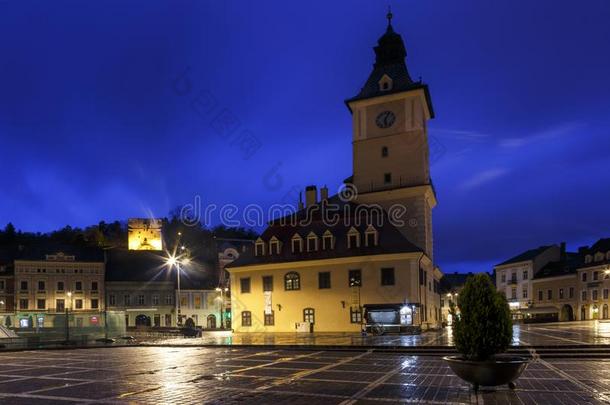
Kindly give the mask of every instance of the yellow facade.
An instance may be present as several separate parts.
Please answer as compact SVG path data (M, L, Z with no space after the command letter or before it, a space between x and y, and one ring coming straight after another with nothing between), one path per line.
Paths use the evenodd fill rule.
M248 266L229 269L232 287L231 302L233 329L237 332L295 332L296 323L304 321L304 309L314 309L314 332L359 332L362 327L361 322L352 322L350 308L357 310L360 305L373 304L401 304L408 305L420 303L428 304L424 309L428 311L427 318L423 319L421 306L415 307L411 325L427 327L438 324L439 296L426 286L420 285L419 278L419 263L430 268L426 273L431 286L440 273L431 272L430 261L420 253L394 254L343 258ZM270 303L263 290L263 276L273 276L273 290L269 294L274 317L274 325L265 325L265 307ZM285 290L284 277L288 272L297 272L300 277L300 288L296 290ZM391 286L381 286L381 268L394 268L395 284ZM349 285L349 270L361 269L362 285L359 289ZM330 288L319 288L319 272L330 272ZM251 326L242 326L242 314L245 310L251 313ZM242 279L250 278L250 292L241 292Z

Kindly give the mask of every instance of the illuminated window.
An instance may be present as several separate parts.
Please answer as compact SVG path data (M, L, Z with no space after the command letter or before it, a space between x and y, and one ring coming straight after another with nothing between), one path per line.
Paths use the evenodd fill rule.
M242 311L241 316L242 326L247 327L251 326L252 325L252 321L251 312L249 311Z
M348 275L348 283L349 287L355 287L362 286L361 271L360 269L356 269L354 270L349 270Z
M360 309L361 308L356 308L350 307L350 322L353 323L361 323L362 321L362 313Z
M309 322L313 324L315 323L315 310L312 308L305 308L303 311L303 321L305 322Z
M289 291L292 290L300 290L300 277L298 273L296 272L290 272L285 275L284 279L285 285L285 290Z
M264 325L267 326L274 326L274 312L272 309L271 313L264 312Z

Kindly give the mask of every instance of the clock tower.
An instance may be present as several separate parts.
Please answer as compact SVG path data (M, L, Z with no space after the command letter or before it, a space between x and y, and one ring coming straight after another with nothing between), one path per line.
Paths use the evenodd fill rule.
M410 241L420 248L432 259L433 252L432 225L432 209L436 204L436 198L430 177L427 121L434 117L428 86L420 81L414 81L410 76L405 62L406 50L401 36L395 32L391 24L392 14L388 13L388 27L374 49L376 58L372 71L363 87L356 96L345 101L353 117L353 176L350 181L358 192L357 203L380 204L388 212L394 205L402 205L407 209L399 219L397 226Z

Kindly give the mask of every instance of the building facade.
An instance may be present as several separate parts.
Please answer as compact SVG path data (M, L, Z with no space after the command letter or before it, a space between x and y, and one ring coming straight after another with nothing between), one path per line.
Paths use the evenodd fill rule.
M610 238L599 240L589 248L581 249L582 263L577 270L578 308L577 312L578 318L582 320L595 319L610 319L609 314L609 310L610 300L609 296L610 286Z
M346 102L353 118L353 175L346 180L346 193L329 197L327 189L322 187L320 197L315 186L306 187L305 202L295 214L274 220L255 243L253 251L226 266L230 274L233 329L238 332L341 331L351 332L382 327L399 331L408 331L439 326L441 321L439 286L441 272L433 263L432 212L436 199L429 172L427 121L434 116L427 86L410 78L405 62L406 52L401 36L393 31L390 14L388 27L375 48L376 59L373 70L360 92ZM402 208L403 217L394 215L397 207Z
M93 260L86 260L75 255L62 252L57 252L50 254L45 254L44 258L28 260L14 260L15 309L16 326L23 328L41 328L54 326L52 314L61 314L68 310L75 318L75 326L99 326L100 318L99 314L104 311L104 287L105 267L100 252L97 258Z

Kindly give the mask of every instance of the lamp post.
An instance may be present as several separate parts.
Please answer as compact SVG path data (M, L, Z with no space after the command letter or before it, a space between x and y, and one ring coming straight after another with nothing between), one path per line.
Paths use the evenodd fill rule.
M228 291L227 287L222 288L217 286L216 291L220 292L220 325L221 329L225 329L224 320L224 293Z
M181 277L180 275L181 269L180 265L187 265L191 261L187 258L183 258L185 259L180 260L173 256L171 256L167 259L167 263L170 268L175 266L177 271L177 296L178 294L177 301L177 317L176 326L182 326L181 317L181 292L180 281ZM184 250L184 246L182 246L180 250Z
M70 340L70 335L69 316L69 309L67 301L64 306L65 306L66 329L66 342L67 344ZM70 306L71 306L71 302L72 292L68 290L67 295L68 299L69 297L70 302Z

